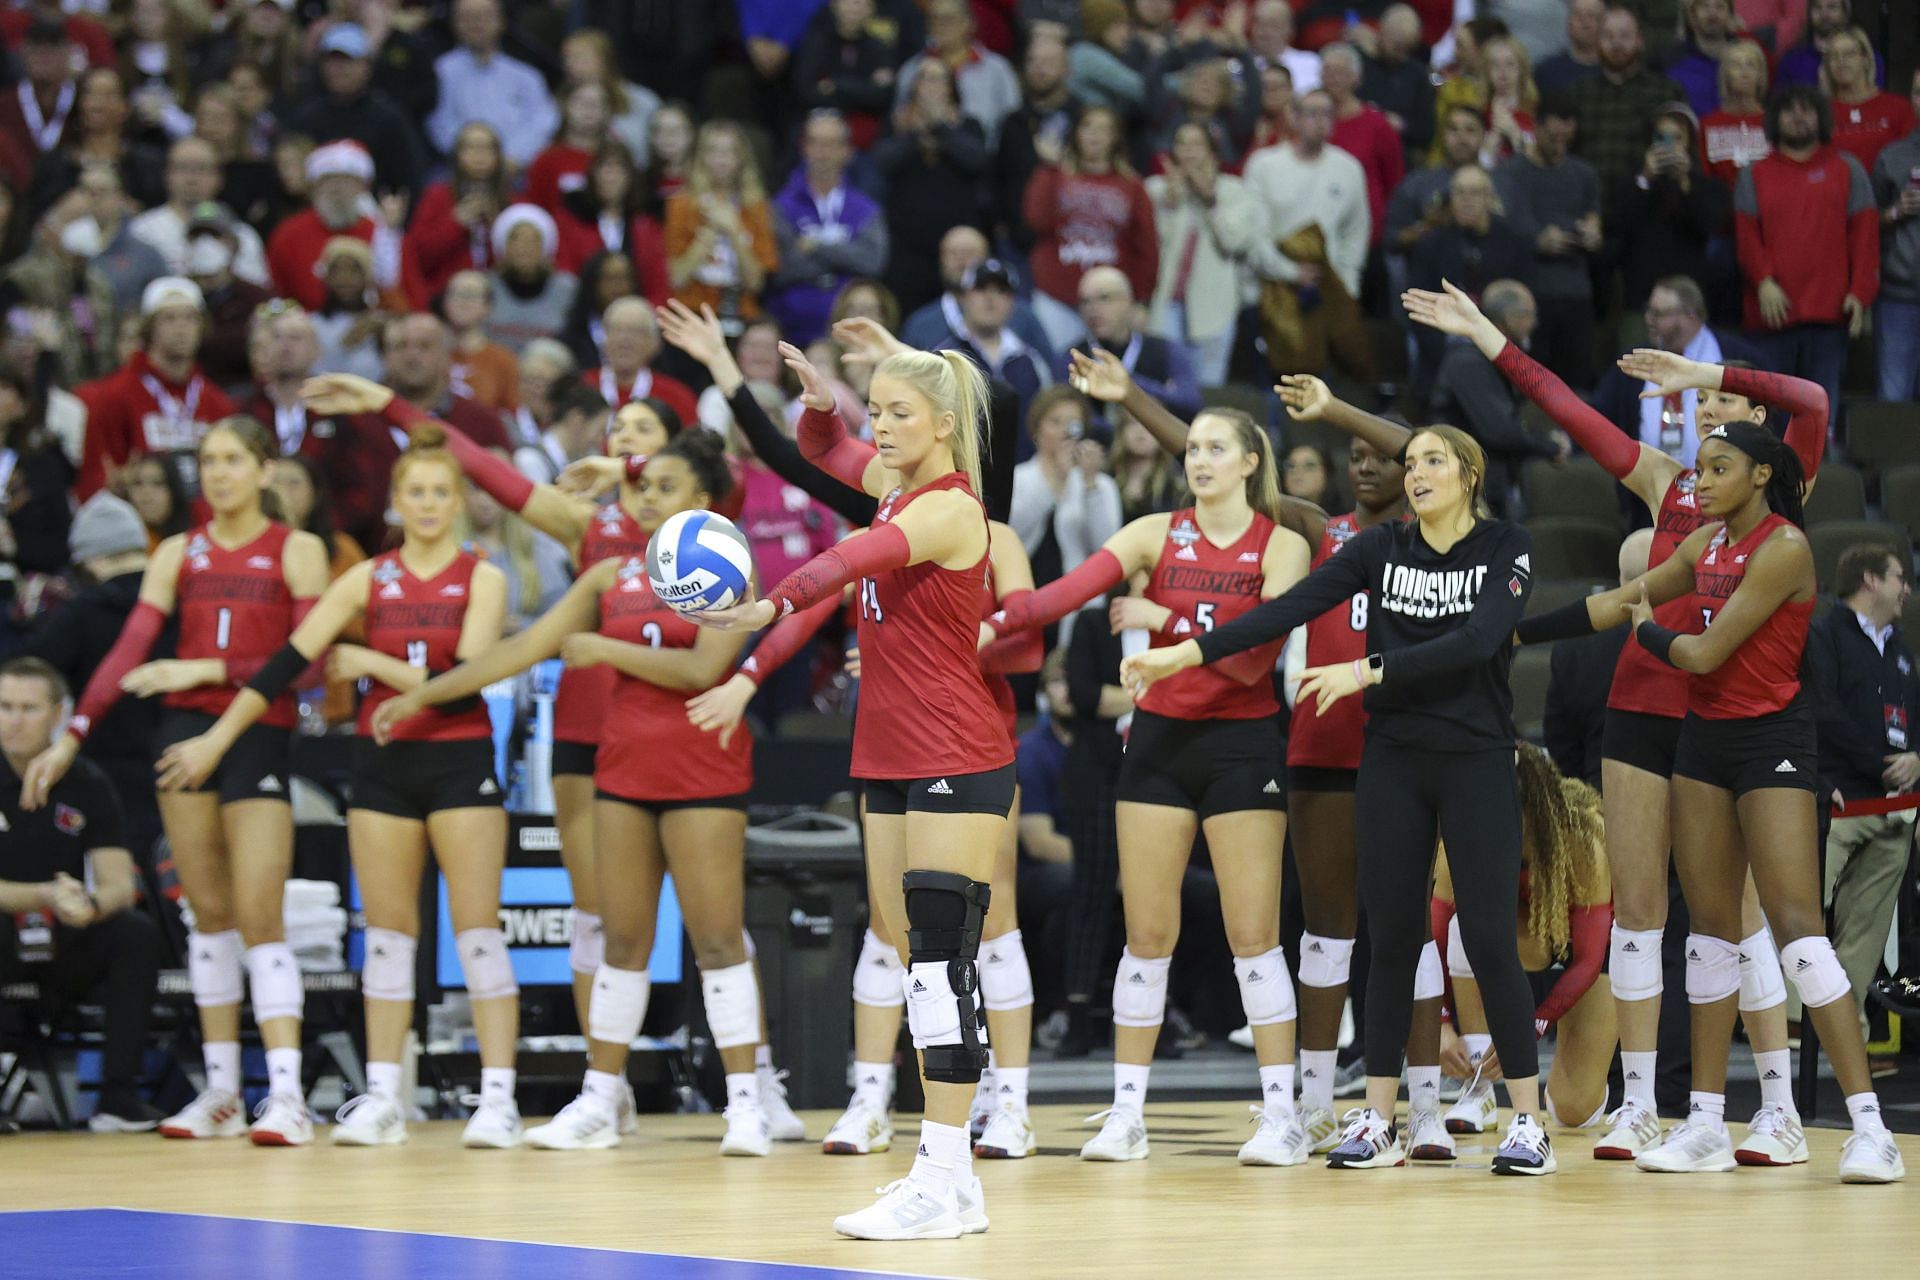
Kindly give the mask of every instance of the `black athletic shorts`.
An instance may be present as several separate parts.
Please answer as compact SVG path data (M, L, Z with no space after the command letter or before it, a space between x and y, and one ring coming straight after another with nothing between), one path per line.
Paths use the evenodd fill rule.
M1319 766L1288 766L1287 784L1290 790L1315 793L1351 793L1355 791L1359 770Z
M870 815L897 816L912 813L954 814L988 814L1006 817L1011 813L1017 781L1016 766L1012 763L995 770L971 774L958 774L912 779L865 779L867 810Z
M489 737L452 741L398 741L382 746L368 738L355 739L352 766L350 807L418 821L440 811L473 808L502 808L502 788L495 774L494 741Z
M551 747L551 766L550 771L552 776L572 775L583 775L590 778L594 775L597 751L597 744L560 741L556 740Z
M1760 789L1783 788L1819 793L1817 738L1813 714L1805 696L1799 696L1784 710L1755 718L1722 720L1701 718L1689 712L1684 722L1674 765L1675 774L1733 792L1736 798Z
M1233 811L1286 811L1288 776L1285 760L1285 742L1277 717L1188 721L1135 711L1114 796L1118 801L1169 806L1195 811L1201 819Z
M656 800L625 797L596 786L595 799L627 805L642 810L657 818L669 812L700 809L734 810L745 813L748 809L749 794L743 793L714 797L673 800Z
M1673 775L1682 721L1679 717L1671 717L1607 708L1604 713L1602 747L1602 757L1666 778Z
M257 723L242 733L206 781L191 790L202 793L217 792L221 804L260 799L290 800L290 731ZM170 746L204 734L215 724L217 716L196 711L168 707L164 711L153 742L156 760Z

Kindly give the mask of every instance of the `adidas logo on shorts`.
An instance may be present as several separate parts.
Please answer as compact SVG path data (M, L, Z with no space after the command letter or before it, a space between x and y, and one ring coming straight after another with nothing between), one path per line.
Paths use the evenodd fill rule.
M1780 764L1775 767L1774 772L1779 773L1794 773L1798 771L1791 762L1783 759Z
M950 796L954 793L947 780L943 778L928 787L927 794L932 795L941 795Z
M498 788L494 779L490 776L481 782L478 791L480 795L487 796L498 794Z
M1267 784L1263 787L1263 794L1279 794L1280 790L1276 780L1270 779Z
M279 793L283 791L283 787L279 780L274 775L267 775L261 779L257 787L261 792L272 793Z

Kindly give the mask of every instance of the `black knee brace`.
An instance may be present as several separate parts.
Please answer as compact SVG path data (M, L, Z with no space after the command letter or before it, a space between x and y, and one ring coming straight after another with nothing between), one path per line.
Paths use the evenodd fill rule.
M958 874L929 871L909 871L902 876L908 922L909 965L944 964L947 983L958 1008L959 1043L922 1044L921 1049L927 1079L944 1083L977 1084L988 1060L983 1005L978 994L977 958L991 887Z

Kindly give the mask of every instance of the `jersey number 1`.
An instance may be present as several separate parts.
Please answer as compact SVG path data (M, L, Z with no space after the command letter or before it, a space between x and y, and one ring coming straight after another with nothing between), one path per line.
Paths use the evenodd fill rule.
M218 610L216 626L216 647L220 650L225 650L230 646L232 613L230 608L223 607Z

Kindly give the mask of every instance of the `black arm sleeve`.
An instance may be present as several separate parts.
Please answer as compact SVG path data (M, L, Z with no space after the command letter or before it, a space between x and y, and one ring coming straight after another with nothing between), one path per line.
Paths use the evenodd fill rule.
M1403 684L1433 678L1487 661L1509 643L1532 589L1531 574L1516 562L1523 556L1531 556L1531 537L1520 526L1509 526L1493 553L1480 594L1464 625L1446 635L1392 651L1386 656L1383 683Z
M1107 661L1114 640L1108 628L1106 607L1102 605L1083 610L1074 628L1069 646L1065 672L1069 695L1076 723L1091 724L1099 719L1098 711L1102 686L1120 683L1117 662Z
M1330 557L1287 592L1261 604L1223 627L1196 638L1204 662L1211 663L1230 655L1270 643L1348 599L1358 591L1369 589L1373 566L1380 561L1392 533L1386 525L1375 525L1347 544L1340 554Z
M873 498L851 488L807 462L796 443L771 422L744 381L727 399L736 423L757 457L778 476L827 506L856 527L864 527L872 522L878 506Z
M1017 394L1011 385L1001 379L989 377L986 447L982 461L983 501L990 519L1004 523L1009 519L1020 424L1020 406Z

